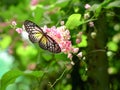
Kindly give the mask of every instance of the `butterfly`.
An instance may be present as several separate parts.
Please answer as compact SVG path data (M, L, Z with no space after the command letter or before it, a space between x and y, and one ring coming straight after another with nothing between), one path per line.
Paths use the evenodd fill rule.
M48 34L44 32L38 25L33 22L29 20L26 20L24 23L25 30L27 31L28 35L29 38L32 43L38 43L41 48L45 50L47 50L53 53L60 53L61 51L61 49L59 45L53 38L48 35L46 35Z

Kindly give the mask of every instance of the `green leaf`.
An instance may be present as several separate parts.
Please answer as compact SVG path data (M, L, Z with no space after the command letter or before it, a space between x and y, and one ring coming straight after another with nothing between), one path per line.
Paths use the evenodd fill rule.
M72 88L73 87L69 84L65 85L67 86L64 86L63 90L71 90Z
M95 17L98 17L100 13L102 8L101 4L96 4L92 5L92 7L90 9L91 12L92 10L95 14Z
M41 23L39 21L41 20L44 12L44 9L41 7L36 7L36 9L34 11L34 16L36 24L37 23Z
M81 14L73 14L70 16L69 17L66 23L66 27L69 29L73 29L80 25L82 22L80 21L81 17Z
M95 17L98 17L101 12L102 8L106 7L111 0L104 0L104 2L100 4L96 4L92 5L92 8L91 6L90 11L93 11L95 13Z
M66 54L61 53L59 54L55 54L55 57L56 59L66 61L70 59L68 59Z
M69 0L63 0L59 1L59 0L55 3L55 6L58 7L58 6L63 8L64 7L69 3Z
M3 76L1 80L1 85L0 90L6 90L6 88L8 85L13 83L14 81L15 83L16 78L22 75L28 76L32 77L30 76L37 78L42 77L44 73L43 71L28 71L23 73L22 71L18 70L13 70L9 71L5 74Z
M111 8L116 7L120 7L120 0L116 0L116 1L109 3L106 8L108 9Z
M109 41L107 45L109 50L116 51L118 50L118 46L117 43L116 43L112 41L110 41L110 43Z
M44 72L42 71L28 71L24 73L24 75L29 76L30 76L38 78L43 76Z
M19 46L16 50L16 52L20 57L26 59L24 58L28 58L28 56L34 57L37 53L37 52L36 48L32 47L33 46L29 46L23 47L25 46Z
M82 35L82 41L81 41L79 45L78 43L78 47L86 47L87 45L87 37L84 35Z
M2 40L0 42L0 47L3 49L7 48L11 42L12 41L11 37L7 35L3 35Z
M13 83L16 79L18 77L21 75L23 75L23 73L19 70L12 70L10 71L9 71L3 75L2 79L1 80L1 85L0 90L5 90L5 89L9 84Z
M44 59L48 61L52 59L53 55L49 53L44 53L41 55L45 58Z

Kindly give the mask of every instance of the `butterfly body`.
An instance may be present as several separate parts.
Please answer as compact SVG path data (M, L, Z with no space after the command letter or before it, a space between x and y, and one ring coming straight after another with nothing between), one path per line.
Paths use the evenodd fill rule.
M31 42L36 43L38 43L41 48L45 50L47 50L53 53L60 53L61 51L61 49L59 45L53 38L48 35L46 34L48 33L43 32L43 31L38 25L31 21L27 20L24 22L24 25L25 29L28 33L28 36Z

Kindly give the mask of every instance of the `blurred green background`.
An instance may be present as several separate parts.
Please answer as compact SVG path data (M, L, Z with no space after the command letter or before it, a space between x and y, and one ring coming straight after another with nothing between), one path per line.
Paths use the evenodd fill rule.
M0 90L120 90L120 49L119 44L120 46L120 1L118 0L59 0L1 0L0 3ZM77 58L77 54L73 54L73 61L76 65L71 65L71 59L67 58L67 54L62 53L56 54L51 53L47 51L41 49L37 44L33 44L24 38L14 30L16 29L12 27L12 21L16 21L17 27L22 28L23 22L28 19L33 21L39 25L43 27L45 24L49 27L56 26L60 26L60 21L64 21L66 26L70 31L71 39L73 46L79 48L83 55L81 58ZM82 42L76 44L76 40L78 32L82 32ZM92 28L89 24L89 22L94 22L94 26ZM87 10L85 6L88 3L91 7Z

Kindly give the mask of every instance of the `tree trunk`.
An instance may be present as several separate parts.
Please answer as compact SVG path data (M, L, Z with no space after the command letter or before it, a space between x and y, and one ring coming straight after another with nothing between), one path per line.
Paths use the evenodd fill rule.
M107 27L106 23L107 24L105 20L106 20L105 17L105 13L102 13L98 18L97 22L96 20L95 23L95 28L93 29L94 28L89 28L88 31L88 51L89 55L88 53L86 60L87 58L88 64L88 77L89 87L90 89L88 90L109 90L109 82L107 68L108 70L108 64L106 52L105 47L106 47L107 37ZM94 38L91 37L91 31L92 33L95 29L96 33L96 37Z

